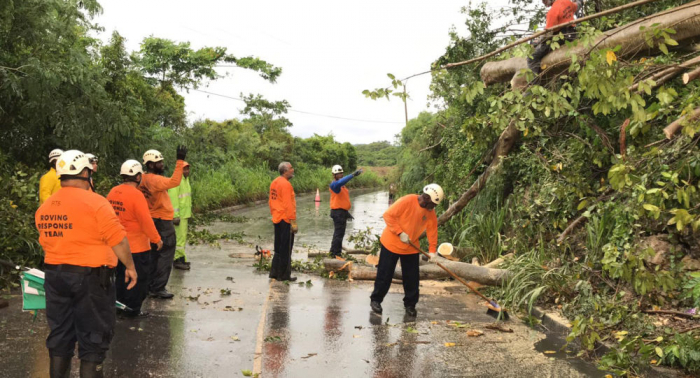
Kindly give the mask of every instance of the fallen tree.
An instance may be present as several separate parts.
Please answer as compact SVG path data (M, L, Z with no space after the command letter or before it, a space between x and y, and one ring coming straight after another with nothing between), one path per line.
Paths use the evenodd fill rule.
M571 61L570 55L582 57L588 54L593 48L600 49L611 49L617 46L622 47L615 53L620 57L629 57L641 53L649 54L654 52L647 44L648 32L656 23L658 28L672 28L676 32L672 37L679 43L690 41L700 35L700 1L695 1L688 4L648 16L603 33L589 46L584 46L580 43L558 49L551 52L540 63L547 68L543 74L551 76L568 68ZM517 57L499 61L488 62L481 68L481 77L484 84L488 85L501 82L507 82L515 79L523 69L527 69L527 58Z
M493 286L500 285L510 277L511 273L507 270L476 266L468 263L456 262L437 257L437 261L461 278L484 285L489 285ZM328 272L349 271L349 277L355 280L375 280L377 271L375 268L353 264L348 264L347 262L333 259L323 259L324 269ZM451 276L435 264L420 265L420 280L426 280L445 279ZM394 275L394 279L402 279L402 274L401 269L397 268Z
M465 207L485 186L488 179L498 168L503 158L509 154L513 147L519 135L519 132L515 125L514 119L501 134L498 139L493 150L489 165L486 169L477 179L465 193L455 202L438 218L438 225L442 225Z

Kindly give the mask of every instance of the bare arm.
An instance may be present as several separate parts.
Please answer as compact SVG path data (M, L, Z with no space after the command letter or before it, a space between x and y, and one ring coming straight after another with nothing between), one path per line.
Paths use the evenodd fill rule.
M134 287L137 281L137 274L135 270L135 266L130 249L127 238L125 236L120 243L112 247L112 249L118 258L120 262L125 265L126 269L125 274L125 283L129 283L126 290L129 290Z

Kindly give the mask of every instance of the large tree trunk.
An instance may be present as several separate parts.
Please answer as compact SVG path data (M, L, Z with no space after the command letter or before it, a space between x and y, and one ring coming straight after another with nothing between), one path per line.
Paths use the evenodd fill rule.
M453 216L464 208L484 187L488 179L495 170L499 167L503 157L508 155L514 146L520 131L515 126L514 119L502 133L496 143L493 154L493 157L488 167L477 179L466 192L443 213L438 219L438 225L442 225L446 222Z
M475 282L485 285L500 285L509 278L511 274L506 270L481 267L466 263L452 261L439 257L435 259L458 276L466 280ZM345 272L350 268L350 277L355 280L375 280L377 270L372 267L360 266L354 264L344 267ZM449 278L449 274L434 264L420 265L420 280L431 280ZM346 265L346 262L333 259L324 259L324 270L337 272ZM397 268L394 275L394 279L402 279L401 269Z
M566 69L570 63L569 55L574 54L581 57L590 52L592 48L603 49L619 46L622 48L616 54L620 57L627 57L643 53L648 54L652 53L645 40L653 24L659 24L659 28L672 28L677 32L670 37L682 44L700 36L700 2L695 1L680 7L655 14L608 31L599 36L591 46L585 47L580 43L575 46L559 48L546 56L541 63L546 69L545 74L549 75L558 73ZM481 70L481 78L486 85L501 82L505 82L515 79L515 75L527 67L526 59L521 57L485 63ZM639 29L644 26L644 30Z

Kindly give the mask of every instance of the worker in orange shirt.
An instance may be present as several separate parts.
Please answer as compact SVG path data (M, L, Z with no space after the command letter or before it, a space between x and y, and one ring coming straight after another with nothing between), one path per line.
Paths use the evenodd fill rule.
M443 199L444 193L441 187L435 183L425 186L421 195L406 195L394 203L383 215L386 226L380 239L381 247L378 269L373 292L370 297L371 301L371 309L378 314L382 313L381 304L391 285L397 262L401 260L402 278L404 290L404 306L407 315L413 317L417 315L416 305L419 299L419 251L411 245L419 246L419 239L423 232L427 233L430 256L432 260L436 253L438 237L437 218L434 209Z
M113 188L109 193L107 197L126 232L139 281L131 290L127 290L124 281L126 267L123 263L118 264L116 272L116 299L130 308L122 312L123 316L131 318L148 316L148 312L141 311L141 306L148 293L149 278L151 263L151 243L156 244L158 252L163 246L163 242L153 222L145 197L138 187L142 180L143 172L141 164L135 160L128 160L122 164L120 172L123 183Z
M40 179L39 186L39 200L41 206L48 198L59 190L61 186L56 170L56 163L63 152L61 149L53 149L49 155L49 160L50 170L43 175Z
M349 190L344 186L352 179L360 175L363 171L360 169L349 175L343 177L343 168L339 164L332 167L333 182L329 186L330 196L330 203L331 211L330 216L334 222L334 232L330 249L330 253L332 257L340 257L342 253L342 243L345 233L348 219L354 219L349 212L351 205Z
M129 290L137 284L137 274L124 230L108 201L103 197L90 191L89 182L92 170L87 157L81 151L71 150L63 153L57 163L57 171L60 176L62 188L40 207L35 214L35 223L39 233L39 241L44 250L46 314L50 332L46 342L50 357L50 377L68 378L70 374L71 362L77 340L80 360L80 377L103 377L102 365L112 339L115 322L115 292L114 271L118 260L125 265L125 281Z
M158 249L156 244L151 243L151 264L149 290L151 297L163 299L171 299L174 295L166 290L166 288L173 265L176 246L176 236L173 222L174 216L174 210L167 190L179 186L181 181L187 150L184 146L178 146L176 154L177 160L173 175L169 178L163 177L164 167L162 154L156 150L147 150L142 157L148 173L143 174L139 188L146 198L153 221L163 242L162 248Z
M294 177L294 169L290 162L282 162L278 168L280 176L273 181L270 186L269 203L272 219L274 226L274 254L269 275L270 278L282 281L296 281L297 278L291 276L291 256L294 240L294 235L298 232L298 228L296 218L296 209L295 194L292 186L289 180Z
M546 29L568 22L573 21L576 13L583 5L583 0L543 0L544 7L551 7L546 16ZM532 44L534 48L534 52L532 53L532 57L527 59L528 68L534 73L536 77L532 84L539 84L539 79L537 76L542 72L541 63L542 59L551 51L550 45L551 35L533 40ZM576 30L574 26L569 26L561 29L556 33L562 33L567 41L575 39L576 34Z

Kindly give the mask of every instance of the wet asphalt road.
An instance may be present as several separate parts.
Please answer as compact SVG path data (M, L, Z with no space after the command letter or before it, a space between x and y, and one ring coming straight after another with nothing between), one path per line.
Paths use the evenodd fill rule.
M529 328L516 319L506 324L514 333L503 333L484 328L493 321L474 297L453 283L422 283L417 319L404 318L401 285L394 285L385 300L383 316L372 315L368 309L372 282L346 282L299 274L301 283L269 282L266 274L255 272L252 247L236 242L221 242L221 249L201 245L187 247L193 270L186 272L174 270L168 288L177 295L173 300L147 300L145 307L153 316L142 320L118 320L105 368L107 377L242 377L244 369L268 377L576 377L604 375L589 364L552 358L533 347L546 335ZM44 343L48 331L42 310L34 321L30 314L19 311L21 298L15 295L10 297L10 308L0 309L0 377L48 377L48 355ZM300 232L297 245L327 250L332 230L325 197L317 214L312 196L298 197ZM244 230L246 242L271 247L272 228L265 205L236 212L247 218L244 223L215 223L208 227L214 232ZM354 195L354 230L373 226L378 234L384 226L380 216L388 206L386 192ZM468 330L483 331L483 337L468 337ZM74 358L73 376L77 377L78 363ZM229 288L232 294L221 294Z

